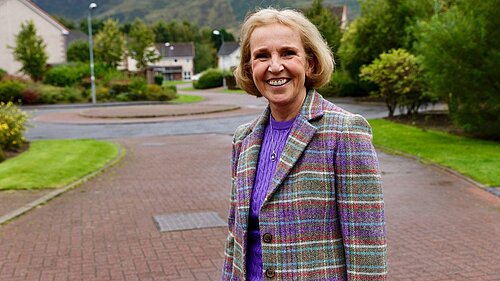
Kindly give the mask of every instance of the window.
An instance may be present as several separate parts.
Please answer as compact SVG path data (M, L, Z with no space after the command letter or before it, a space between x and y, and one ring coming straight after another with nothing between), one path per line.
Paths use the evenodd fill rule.
M184 76L184 80L188 80L191 79L191 72L189 71L185 71L183 72Z
M188 63L190 62L190 59L187 59L185 60L187 64Z

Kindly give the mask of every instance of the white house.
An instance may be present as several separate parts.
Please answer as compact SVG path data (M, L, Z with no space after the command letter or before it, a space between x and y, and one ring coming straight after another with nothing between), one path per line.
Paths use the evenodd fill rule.
M229 70L234 67L238 66L240 59L240 50L239 43L237 42L224 42L220 48L218 54L218 67L223 70Z
M25 0L0 0L0 67L11 74L15 74L21 68L21 64L14 59L13 50L8 48L8 46L16 47L15 37L19 32L21 28L21 24L29 20L33 21L37 30L37 35L42 37L46 46L46 51L48 55L48 64L60 64L66 62L66 38L69 33L69 30L33 3Z
M161 59L149 68L154 68L156 73L163 75L165 80L190 80L192 75L194 74L194 62L195 50L193 42L189 42L185 43L159 43L155 44L156 48L159 52Z

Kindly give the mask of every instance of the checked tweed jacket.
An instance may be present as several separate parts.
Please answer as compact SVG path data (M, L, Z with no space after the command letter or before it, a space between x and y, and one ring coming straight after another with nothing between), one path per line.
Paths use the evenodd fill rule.
M292 127L264 202L260 210L259 223L262 242L263 274L265 280L385 280L387 275L385 229L381 181L376 154L371 142L371 128L363 117L349 113L326 100L315 91L308 91L301 111ZM222 280L246 280L245 257L249 208L261 143L270 112L268 107L265 112L254 122L240 126L236 131L233 139L231 203L228 220L229 233L226 241Z

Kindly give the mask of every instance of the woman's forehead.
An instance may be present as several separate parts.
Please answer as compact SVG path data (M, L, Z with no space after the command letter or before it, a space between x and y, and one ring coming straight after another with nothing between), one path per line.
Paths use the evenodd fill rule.
M250 49L254 49L270 45L283 45L281 44L290 45L303 45L299 31L288 26L283 24L277 23L270 24L261 26L255 28L250 36Z

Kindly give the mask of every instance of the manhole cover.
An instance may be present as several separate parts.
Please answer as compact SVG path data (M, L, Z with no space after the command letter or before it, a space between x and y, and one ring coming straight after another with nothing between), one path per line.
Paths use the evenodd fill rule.
M160 232L174 231L195 229L215 227L220 227L227 226L226 221L221 218L216 212L199 212L195 213L180 213L176 214L162 215L154 216L153 219L157 226Z

